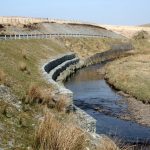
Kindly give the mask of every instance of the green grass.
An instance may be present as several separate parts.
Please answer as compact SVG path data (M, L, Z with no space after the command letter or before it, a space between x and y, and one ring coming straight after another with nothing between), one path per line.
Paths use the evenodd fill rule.
M139 100L141 100L145 102L150 102L150 57L150 42L147 40L133 40L134 45L135 47L135 51L133 55L125 58L122 58L113 62L106 66L106 77L110 83L116 87L116 88L121 90L135 97Z
M40 62L43 60L57 55L66 52L66 50L63 46L58 44L59 43L54 40L18 40L14 41L0 41L0 69L1 69L6 73L9 78L9 83L11 87L16 94L20 96L24 95L27 89L32 82L34 82L40 85L47 86L46 82L42 79L39 69L40 65ZM29 73L20 70L20 64L22 63L26 64L27 69ZM24 58L24 55L26 55L26 58Z
M81 58L85 59L95 53L103 51L109 49L112 43L120 42L119 40L107 39L102 39L94 38L96 39L84 38L58 38L54 39L46 39L20 40L4 41L0 41L0 84L4 84L9 85L12 90L20 99L25 96L31 84L35 83L39 88L44 89L51 88L51 85L47 84L46 80L42 78L40 70L41 64L42 61L70 51L76 52ZM15 114L15 117L7 118L3 113L3 103L8 100L2 99L0 102L1 109L0 110L0 126L5 127L1 130L0 138L3 140L0 142L0 146L4 145L4 147L8 148L8 141L14 140L15 142L13 147L18 147L18 149L27 149L28 146L32 146L34 142L35 127L36 129L38 118L43 115L43 109L45 109L44 105L37 105L39 104L32 105L28 105L29 110L21 110ZM54 109L49 110L62 122L66 122L67 119L71 122L75 121L72 116L60 113ZM23 120L28 121L28 127L21 126L21 122L23 122ZM26 106L26 104L22 103L22 107Z
M114 44L120 43L123 40L119 39L103 38L63 38L65 39L61 38L63 39L59 39L59 41L65 43L67 49L72 50L70 51L76 52L81 59L85 59L91 56L96 53L105 51L109 49L110 49L110 47Z
M41 76L41 74L39 70L41 61L63 53L65 53L70 50L76 53L82 58L84 59L94 54L94 53L103 51L109 49L109 48L113 42L114 43L121 41L116 39L111 39L103 38L105 39L91 38L60 38L56 39L48 39L34 40L36 39L30 40L20 40L4 41L0 41L0 70L3 70L6 75L8 76L9 80L9 82L8 80L10 86L13 90L19 97L23 97L28 89L31 83L36 83L40 86L44 86L49 87L49 86L46 82ZM22 66L25 66L25 69L21 69Z

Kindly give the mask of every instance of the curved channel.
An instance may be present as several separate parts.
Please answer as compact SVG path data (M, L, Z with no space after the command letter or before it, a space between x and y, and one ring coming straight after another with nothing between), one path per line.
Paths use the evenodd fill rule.
M130 143L136 143L140 144L149 143L150 145L150 128L141 125L133 121L128 121L120 118L125 115L130 115L128 111L128 105L123 96L119 95L117 91L113 90L106 82L104 79L103 71L103 65L105 64L98 64L100 65L96 65L85 68L79 71L65 83L66 87L74 92L74 104L76 105L85 111L92 116L97 120L97 130L96 132L100 134L105 134L109 136L114 137L118 139L122 139L123 142Z

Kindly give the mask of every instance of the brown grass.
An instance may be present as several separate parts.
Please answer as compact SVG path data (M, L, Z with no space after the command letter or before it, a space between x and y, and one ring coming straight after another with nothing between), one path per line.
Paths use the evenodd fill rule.
M26 63L22 62L20 62L19 65L19 69L23 72L27 70L27 66Z
M67 96L62 96L64 95L60 96L60 97L57 103L56 102L56 106L55 106L57 111L62 112L60 111L65 111L65 107L66 109L68 105L69 107L69 100L65 97Z
M149 42L146 40L136 40L138 41L134 41L135 49L136 47L134 55L119 59L114 61L110 63L106 66L106 74L105 76L109 83L113 85L117 89L121 90L126 93L146 103L150 103L150 77L150 66L149 68L150 62L150 51L149 46L150 48L150 42Z
M52 102L52 89L50 88L46 89L42 88L41 90L41 94L42 104L46 104L50 105Z
M51 113L47 112L46 113L43 119L42 119L36 132L35 139L35 144L34 149L37 150L83 150L84 148L85 140L85 136L83 132L79 129L73 126L74 125L68 126L62 124L54 118L54 117Z
M106 136L104 139L103 137L100 141L100 143L97 147L96 150L119 150L119 149L115 143L116 142L114 142L108 138Z
M6 75L3 70L0 69L0 83L5 83L6 79Z
M42 99L41 98L41 90L39 86L33 83L31 83L31 86L30 84L29 89L27 93L27 98L29 103L31 103L35 101L36 100Z
M44 104L42 105L47 104L49 106L51 103L52 105L52 89L50 88L45 88L36 84L37 83L31 83L31 85L30 85L26 95L26 98L25 103L29 103L30 104L35 103Z
M27 59L27 51L26 50L22 50L22 56L26 61Z

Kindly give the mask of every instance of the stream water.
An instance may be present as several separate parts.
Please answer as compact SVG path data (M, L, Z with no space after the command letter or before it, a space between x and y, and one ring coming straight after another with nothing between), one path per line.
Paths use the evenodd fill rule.
M149 143L150 145L150 128L141 125L133 121L129 121L121 119L120 118L125 115L129 115L128 108L128 104L124 97L120 95L108 85L104 79L104 77L100 70L103 68L103 64L99 65L101 64L97 65L96 65L85 68L79 71L65 83L66 87L74 92L74 104L76 105L85 111L92 116L97 120L97 130L96 132L100 134L105 134L111 137L115 137L117 139L121 139L122 142L138 145L136 149L141 149L142 146L142 150L150 150ZM143 146L143 145L147 144L147 146Z

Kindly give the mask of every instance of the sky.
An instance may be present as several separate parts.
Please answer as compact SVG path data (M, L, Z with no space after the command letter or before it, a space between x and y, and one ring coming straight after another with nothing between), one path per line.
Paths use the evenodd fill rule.
M0 0L1 1L0 6L0 16L21 16L40 17L56 19L64 19L84 21L103 24L124 25L139 25L143 24L150 23L150 0L73 0L21 0Z

